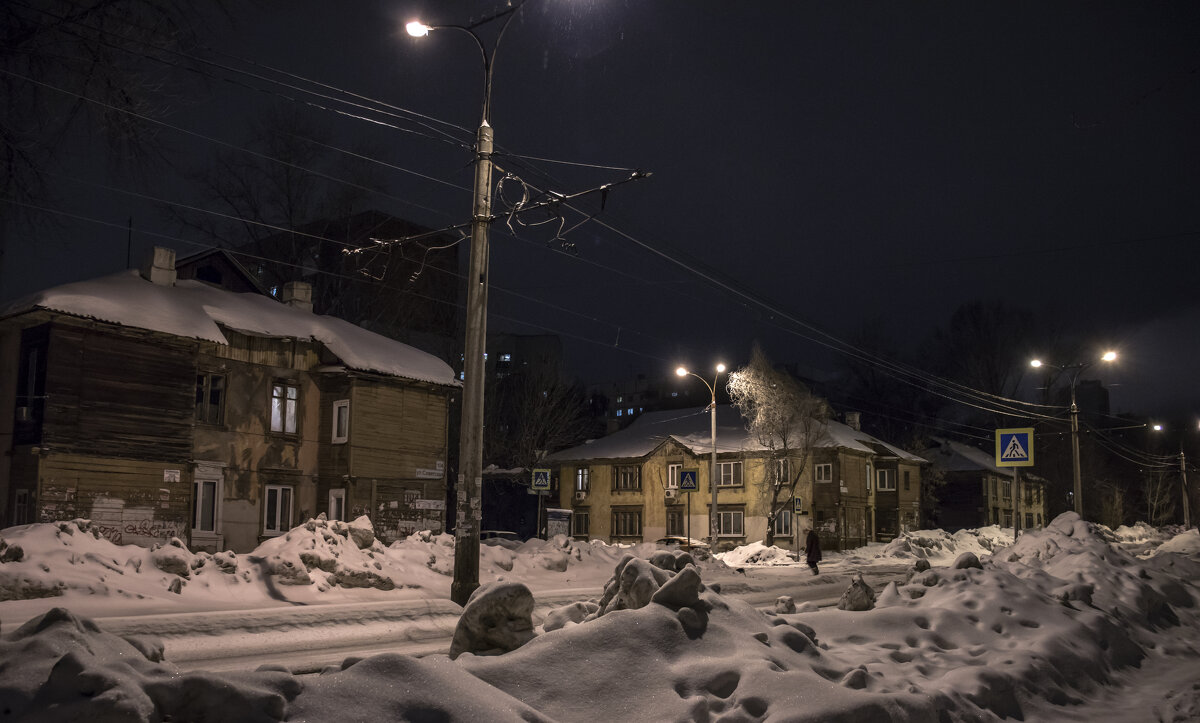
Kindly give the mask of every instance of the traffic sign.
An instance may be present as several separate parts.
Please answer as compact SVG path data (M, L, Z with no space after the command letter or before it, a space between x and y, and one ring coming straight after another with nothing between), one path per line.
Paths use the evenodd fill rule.
M531 489L541 491L548 491L551 487L551 469L534 469L533 473Z
M1033 428L995 429L995 453L996 465L1000 467L1028 467L1034 465Z
M693 469L691 470L684 470L680 471L679 489L686 492L698 491L698 470Z
M802 497L796 495L793 499L793 510L795 514L802 514L803 510Z

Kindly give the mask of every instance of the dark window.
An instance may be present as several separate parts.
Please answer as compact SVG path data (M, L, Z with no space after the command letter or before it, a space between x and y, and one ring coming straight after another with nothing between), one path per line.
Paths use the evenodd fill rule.
M684 523L684 516L682 510L671 509L667 511L667 517L666 534L670 536L682 536L685 534Z
M266 485L264 492L264 535L277 535L288 531L291 527L293 491L292 486L276 485Z
M640 467L636 466L620 466L615 468L615 475L614 484L616 490L640 490Z
M225 393L225 377L217 374L198 374L196 384L195 417L198 422L215 425L223 424L223 412Z
M590 534L589 529L589 513L585 512L575 511L572 518L572 535L586 537Z
M910 472L906 470L903 473L903 488L906 492L910 490Z
M613 511L613 523L612 528L614 536L627 537L641 537L642 533L641 516L641 510L618 510Z

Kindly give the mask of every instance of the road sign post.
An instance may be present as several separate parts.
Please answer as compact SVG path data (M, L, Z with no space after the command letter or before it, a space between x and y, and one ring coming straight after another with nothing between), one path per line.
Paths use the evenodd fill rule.
M693 469L689 470L680 470L679 488L681 492L687 493L687 519L686 532L688 539L688 545L689 551L692 547L692 540L690 532L691 510L691 497L690 493L698 490L698 470Z
M1020 467L1030 467L1034 465L1034 430L1030 428L995 429L995 459L997 467L1013 467L1013 520L1014 538L1018 537L1022 520Z

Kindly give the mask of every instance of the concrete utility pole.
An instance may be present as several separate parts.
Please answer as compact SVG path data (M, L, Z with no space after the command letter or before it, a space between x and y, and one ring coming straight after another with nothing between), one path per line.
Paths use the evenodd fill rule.
M450 29L468 33L477 44L483 61L484 81L482 116L476 139L474 189L470 241L471 245L468 271L462 417L459 444L459 467L456 490L455 564L450 598L457 604L465 605L473 591L479 587L479 575L482 469L484 390L489 254L489 234L491 219L491 184L494 135L490 122L490 102L495 55L507 27L524 2L519 3L469 26L428 26L414 20L406 26L410 36L423 37L433 30ZM503 23L490 52L474 28L502 17Z

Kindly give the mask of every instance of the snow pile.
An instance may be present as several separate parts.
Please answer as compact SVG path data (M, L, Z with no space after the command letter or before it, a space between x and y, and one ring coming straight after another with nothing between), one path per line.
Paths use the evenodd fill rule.
M1157 555L1165 553L1175 553L1191 557L1200 560L1200 530L1193 528L1180 533L1164 542L1150 554Z
M1122 525L1111 531L1113 536L1120 542L1133 542L1160 541L1164 539L1164 535L1156 528L1144 522L1138 522L1131 526Z
M881 555L887 557L928 559L933 564L948 564L964 552L972 552L978 555L991 554L997 550L1012 545L1012 529L993 525L974 529L961 530L953 533L948 533L940 529L903 532L884 547Z
M829 720L958 721L1003 718L1053 720L1075 716L1074 706L1103 693L1105 685L1136 667L1175 672L1174 685L1133 702L1141 719L1185 720L1200 715L1200 691L1190 674L1200 662L1199 562L1166 553L1142 561L1110 543L1101 531L1070 513L991 556L959 549L954 567L933 567L921 556L906 582L887 585L869 610L810 609L792 614L765 613L702 583L699 570L685 553L661 551L648 562L628 554L618 562L602 597L559 609L562 626L543 625L544 632L506 655L414 658L390 654L342 663L315 677L296 677L267 670L229 680L205 674L182 675L157 661L153 643L120 641L58 613L3 636L0 690L4 706L40 719L78 719L117 710L128 720L161 720L178 715L191 720L596 720ZM185 716L177 711L178 701L196 701Z
M760 542L754 542L723 553L717 553L715 557L731 567L736 567L746 565L787 565L796 563L795 553L776 546L767 546Z

